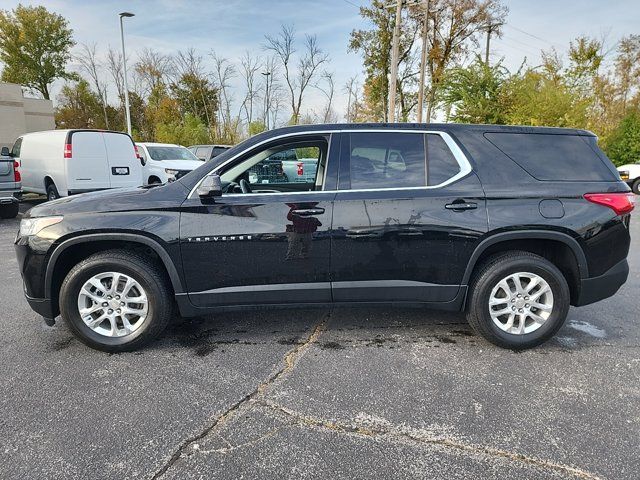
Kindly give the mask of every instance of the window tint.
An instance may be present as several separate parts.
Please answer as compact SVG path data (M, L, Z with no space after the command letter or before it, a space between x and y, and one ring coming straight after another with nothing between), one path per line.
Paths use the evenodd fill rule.
M306 141L277 145L258 152L222 174L222 182L233 182L238 183L243 179L249 183L253 192L258 193L262 190L269 191L305 191L322 189L321 178L316 182L317 173L323 171L323 166L326 159L327 145L326 140Z
M150 158L157 161L170 160L199 160L191 151L186 148L182 147L148 146L147 147Z
M417 187L426 185L425 150L423 134L380 132L376 133L350 133L350 177L352 189Z
M453 154L442 137L436 134L427 134L427 150L428 172L428 185L432 186L441 184L453 177L460 171L460 167Z
M485 133L486 138L534 177L541 180L595 181L602 180L616 180L614 175L599 157L596 151L597 147L594 142L594 149L590 144L591 138L573 135L535 134L505 133Z
M213 158L219 155L229 149L231 147L214 147L212 151L211 158Z
M197 157L202 160L208 160L209 147L197 147L194 152ZM192 151L194 150L189 149Z
M12 152L11 153L14 158L19 158L21 149L22 138L18 138L15 142L12 148Z

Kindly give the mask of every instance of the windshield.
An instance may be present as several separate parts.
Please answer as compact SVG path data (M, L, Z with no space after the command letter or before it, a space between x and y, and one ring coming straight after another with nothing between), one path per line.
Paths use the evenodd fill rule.
M170 160L199 160L191 151L184 147L177 146L173 147L165 146L147 146L147 148L150 158L157 161Z

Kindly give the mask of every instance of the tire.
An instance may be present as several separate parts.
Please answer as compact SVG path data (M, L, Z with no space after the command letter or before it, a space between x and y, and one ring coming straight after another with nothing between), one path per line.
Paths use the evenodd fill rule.
M633 182L631 187L634 194L639 195L640 195L640 177Z
M59 192L58 192L57 188L54 183L50 183L47 187L47 201L51 201L60 198Z
M471 284L467 314L467 320L472 328L490 342L500 347L519 350L535 347L543 343L553 336L564 324L570 305L570 291L566 280L558 268L548 260L532 253L521 251L511 251L493 257L479 267ZM513 280L506 281L511 290L515 290L512 298L499 285L502 280L514 274L524 274L519 276L522 280L521 285L525 282L522 298L518 298ZM523 304L525 297L529 301L529 295L533 298L543 290L544 282L550 290L550 294L544 293L536 300L531 300L531 304L539 300L543 308L550 308L550 312L545 312L528 303ZM512 311L515 307L512 330L520 330L522 316L518 312L525 312L525 330L530 328L530 332L522 331L517 333L506 331ZM528 275L537 280L531 288L532 294L526 293L530 285ZM549 315L543 322L537 322L527 315L535 315L539 318ZM490 309L494 309L494 315L498 314L500 310L508 312L494 320ZM490 298L497 302L496 306L489 307ZM551 308L542 304L551 301ZM495 298L501 294L506 300ZM504 328L498 327L499 322Z
M154 176L150 177L148 181L148 185L151 185L162 184L161 180L157 177Z
M13 219L18 215L19 211L19 202L13 202L6 205L0 205L0 218L5 219Z
M110 250L93 255L77 264L64 279L60 292L59 301L62 316L74 334L83 342L93 348L108 352L132 351L142 347L158 337L164 330L172 317L173 307L173 294L166 276L151 260L143 256L125 250ZM146 295L146 316L138 315L130 315L127 320L133 330L127 333L123 318L126 315L115 315L115 303L121 299L125 302L126 286L122 286L125 280L121 277L121 298L115 295L118 291L111 291L103 285L103 295L97 290L93 290L93 298L97 296L106 301L101 304L93 303L93 307L99 307L98 311L85 317L99 319L102 313L112 312L117 318L112 322L108 317L92 329L80 315L80 302L87 302L92 309L92 299L80 292L89 280L104 275L110 276L113 272L127 277L138 285L130 288L129 292L136 298L142 298ZM105 333L108 328L117 335ZM109 305L109 311L102 308L105 304ZM105 279L105 284L109 287L109 280ZM131 305L128 301L123 310Z

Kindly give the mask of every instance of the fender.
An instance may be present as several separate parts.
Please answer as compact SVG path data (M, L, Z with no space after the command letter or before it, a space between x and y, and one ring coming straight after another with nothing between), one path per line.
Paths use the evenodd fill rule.
M174 264L172 259L163 247L156 241L148 237L141 235L126 233L100 233L98 234L90 234L78 236L64 241L56 247L48 262L45 277L45 298L51 298L51 289L53 276L55 269L55 265L62 252L71 246L82 243L86 243L98 240L126 240L146 245L155 251L163 263L168 273L175 293L184 293L182 281Z
M462 285L467 285L477 262L482 253L490 246L500 242L512 240L529 239L536 239L553 240L558 241L566 245L571 249L575 256L579 270L580 278L588 278L588 266L585 254L580 245L575 239L567 234L561 232L549 230L521 230L498 233L494 234L480 242L474 251L469 261L462 281Z

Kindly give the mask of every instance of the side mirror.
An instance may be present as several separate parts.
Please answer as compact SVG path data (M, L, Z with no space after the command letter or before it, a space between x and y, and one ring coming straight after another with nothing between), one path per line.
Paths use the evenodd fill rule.
M0 154L2 156L11 156L9 148L7 146L3 146L1 149Z
M222 195L222 186L220 176L216 174L212 174L206 176L200 184L197 189L197 193L201 199L208 198L217 197Z

